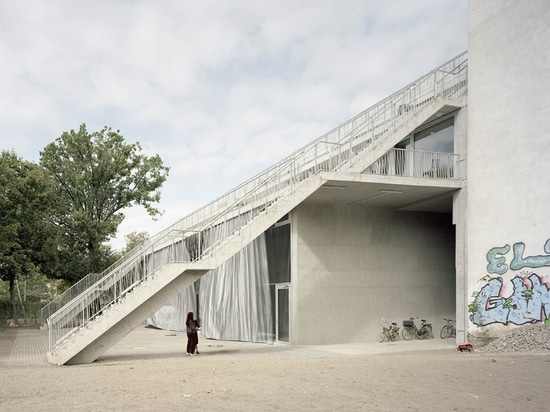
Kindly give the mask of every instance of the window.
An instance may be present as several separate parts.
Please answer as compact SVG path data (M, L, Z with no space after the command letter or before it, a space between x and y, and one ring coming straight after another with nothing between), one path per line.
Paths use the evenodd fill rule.
M450 153L454 153L454 119L452 117L419 132L414 135L414 150L429 151L433 152Z

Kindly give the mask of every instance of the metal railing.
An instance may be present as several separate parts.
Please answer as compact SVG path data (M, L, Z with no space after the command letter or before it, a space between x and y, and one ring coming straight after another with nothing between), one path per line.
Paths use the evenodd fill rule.
M412 177L456 179L459 177L456 172L459 158L459 154L433 152L393 148L366 169L363 173L382 175Z
M91 273L78 281L69 288L43 307L41 309L39 321L40 325L44 325L49 317L58 310L85 291L105 275L101 273Z
M54 350L97 316L145 281L161 267L174 262L195 262L208 257L246 226L309 178L322 171L345 171L351 168L361 155L379 140L406 127L417 113L437 98L460 99L467 93L467 54L463 53L309 144L253 178L170 226L131 251L101 274L99 279L85 291L49 316L50 351Z

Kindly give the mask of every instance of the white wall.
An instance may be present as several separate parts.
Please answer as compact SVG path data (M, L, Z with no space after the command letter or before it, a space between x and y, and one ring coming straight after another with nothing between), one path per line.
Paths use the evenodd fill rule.
M455 317L455 299L454 230L450 215L393 211L355 206L331 206L303 203L292 212L291 340L293 344L323 344L376 340L381 330L381 317L398 322L401 328L403 319L413 316L424 317L434 324L435 335L438 336L444 317Z
M478 304L480 308L487 304L487 297L496 299L486 313L476 312L477 322L469 322L469 332L475 336L487 331L491 334L498 335L514 324L509 321L531 315L534 321L540 318L544 297L537 295L529 302L521 297L522 292L533 287L527 279L534 272L550 285L550 237L550 225L548 221L550 201L550 5L546 0L495 0L491 1L469 1L469 22L468 166L467 235L466 259L468 282L467 304L475 303L472 294L478 294L491 278L502 279L501 289L497 279L490 282L497 286L489 292L488 286L479 297ZM513 244L525 244L523 256L539 256L525 267L514 270L510 267L514 256ZM502 273L493 273L488 267L487 254L496 247L504 247L494 257L509 267L495 265L494 269ZM516 283L515 290L511 279L523 275L525 284ZM550 316L550 300L546 312ZM480 323L491 327L479 327ZM538 308L532 305L539 301ZM513 299L505 304L507 298Z
M467 279L465 250L466 246L466 221L467 199L467 185L465 188L455 192L453 200L453 223L455 227L456 295L455 302L456 300L456 342L462 342L466 341L468 325L468 310L467 305L468 283ZM459 176L464 183L467 182L467 115L468 113L467 106L457 112L455 118L455 153L459 154Z

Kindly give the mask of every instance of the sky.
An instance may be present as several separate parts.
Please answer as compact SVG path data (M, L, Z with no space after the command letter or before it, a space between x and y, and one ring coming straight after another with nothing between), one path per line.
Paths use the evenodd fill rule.
M147 231L151 236L222 195L431 70L467 50L467 0L280 0L276 1L250 0L229 1L219 0L49 0L0 0L0 150L12 150L25 160L39 162L40 151L60 135L85 123L90 133L107 126L120 131L128 143L139 142L146 156L159 155L170 171L157 207L165 213L155 221L139 205L123 211L126 216L111 244L114 249L123 249L127 233Z

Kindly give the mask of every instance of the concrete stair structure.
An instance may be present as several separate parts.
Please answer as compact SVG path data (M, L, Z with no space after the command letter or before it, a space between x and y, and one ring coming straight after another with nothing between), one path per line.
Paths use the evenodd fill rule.
M229 259L324 185L327 173L348 176L360 174L419 126L436 116L454 110L464 104L466 89L466 57L461 55L408 86L372 108L292 155L275 166L189 217L155 236L140 248L131 252L105 272L102 278L48 317L49 339L48 362L59 365L91 363L176 295L182 292L203 275Z

